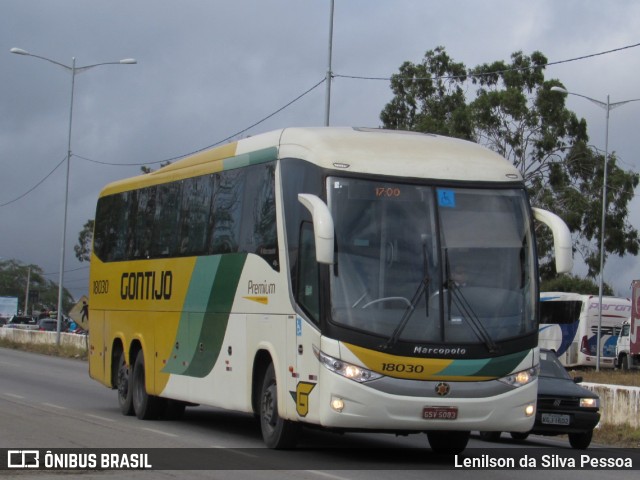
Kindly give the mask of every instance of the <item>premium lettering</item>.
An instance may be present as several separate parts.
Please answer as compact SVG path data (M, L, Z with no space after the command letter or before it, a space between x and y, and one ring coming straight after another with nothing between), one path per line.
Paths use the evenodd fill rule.
M262 282L254 282L250 280L248 282L247 289L248 293L252 295L262 295L275 294L276 290L276 283L267 283L266 281Z
M158 272L152 271L146 271L144 272L126 272L122 274L120 291L122 300L170 300L172 292L172 271L162 271Z

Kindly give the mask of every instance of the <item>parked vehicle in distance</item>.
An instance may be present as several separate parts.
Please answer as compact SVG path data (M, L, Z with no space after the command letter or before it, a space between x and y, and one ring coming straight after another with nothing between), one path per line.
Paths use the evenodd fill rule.
M39 320L38 325L40 331L57 331L57 320L55 319L47 318L43 318Z
M640 280L634 280L632 283L632 306L631 315L628 321L623 322L620 334L619 334L616 346L615 366L623 370L640 368Z
M554 350L564 367L577 366L596 366L598 353L598 326L600 318L600 304L598 296L561 292L540 292L540 303L539 347ZM631 316L631 301L627 298L603 297L602 320L600 327L600 367L613 367L620 324Z
M586 449L590 445L594 429L600 420L599 405L599 398L597 394L576 384L582 382L582 377L572 378L552 350L540 349L540 373L538 381L538 392L536 417L533 429L527 433L511 432L512 439L523 440L531 433L551 436L568 434L571 447L577 449ZM501 432L480 432L481 439L488 441L497 441L500 437Z
M34 318L27 316L23 316L13 315L9 320L4 327L7 328L14 328L30 330L37 330L39 327Z

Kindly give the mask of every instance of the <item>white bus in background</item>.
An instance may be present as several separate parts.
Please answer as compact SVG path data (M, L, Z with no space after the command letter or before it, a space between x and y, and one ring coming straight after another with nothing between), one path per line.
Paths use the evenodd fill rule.
M597 337L599 318L599 296L560 292L540 292L540 303L539 347L554 350L562 363L567 367L578 366L597 366ZM616 342L622 322L629 319L631 312L631 303L629 299L616 297L603 297L601 333L601 342L600 367L614 368Z

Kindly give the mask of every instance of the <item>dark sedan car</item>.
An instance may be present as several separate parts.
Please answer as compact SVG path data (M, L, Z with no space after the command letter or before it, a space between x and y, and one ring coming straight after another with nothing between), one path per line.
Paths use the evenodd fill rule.
M57 319L44 318L39 320L38 325L39 323L39 330L42 331L57 331Z
M576 384L582 381L581 377L572 378L558 359L553 351L541 349L540 354L540 374L538 384L538 389L536 418L533 429L527 433L510 433L515 440L523 440L531 433L543 435L555 435L568 434L570 445L576 449L586 449L591 442L593 431L600 419L599 406L599 398L597 394ZM500 439L500 432L481 432L481 439L493 441Z

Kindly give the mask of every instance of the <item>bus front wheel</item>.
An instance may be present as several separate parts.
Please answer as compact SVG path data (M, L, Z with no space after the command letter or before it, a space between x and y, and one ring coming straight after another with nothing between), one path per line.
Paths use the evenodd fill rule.
M267 447L275 449L280 449L295 448L299 434L299 424L286 420L279 416L278 409L276 376L273 364L270 364L265 373L262 386L260 400L260 422L263 439Z
M436 453L441 454L459 454L466 448L470 435L470 431L427 431L427 437L432 450Z
M141 350L136 357L133 369L132 380L132 401L134 410L137 417L142 420L148 420L157 419L162 411L163 406L162 399L148 394L146 390L145 381L145 365L143 352Z

